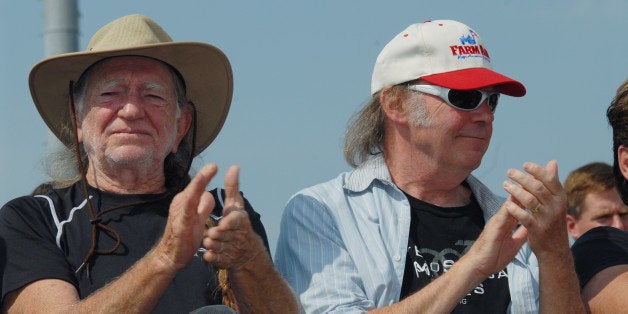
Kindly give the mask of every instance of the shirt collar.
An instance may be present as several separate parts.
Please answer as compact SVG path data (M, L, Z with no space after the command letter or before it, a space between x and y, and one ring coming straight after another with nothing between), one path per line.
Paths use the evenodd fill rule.
M376 155L364 162L350 173L344 184L344 188L353 192L360 192L366 189L376 180L394 186L388 169L383 154L381 153ZM469 175L465 180L469 185L473 193L478 201L482 206L484 210L486 220L496 213L504 199L491 192L488 188L472 175ZM490 205L486 207L483 205Z
M379 180L385 183L393 184L392 180L383 155L380 153L369 159L358 166L355 170L351 171L343 187L353 192L361 192L368 188L374 180Z

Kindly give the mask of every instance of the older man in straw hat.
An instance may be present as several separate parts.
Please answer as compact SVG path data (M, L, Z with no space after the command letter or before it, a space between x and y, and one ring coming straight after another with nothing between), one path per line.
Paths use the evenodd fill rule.
M6 204L0 212L0 241L6 245L6 265L2 265L2 311L21 312L55 311L62 312L187 312L208 305L225 303L244 312L293 312L298 309L293 294L273 267L260 217L238 191L238 168L234 166L227 171L224 190L208 192L204 189L217 172L216 164L205 165L192 179L188 174L192 159L210 144L220 130L227 115L232 95L232 75L229 62L220 50L206 43L192 42L173 42L160 26L146 16L130 15L111 22L96 33L85 51L52 57L35 65L30 74L30 88L35 103L43 119L55 135L73 152L77 178L55 178L55 188L43 195L21 197Z
M296 194L288 203L282 221L276 257L277 267L294 289L307 312L361 313L370 310L388 313L426 312L433 313L463 312L468 313L532 313L542 311L573 313L583 309L579 296L564 224L565 196L558 179L556 162L551 162L545 167L530 163L524 164L525 171L509 170L505 190L512 195L504 202L470 173L479 166L490 142L493 121L499 95L522 96L527 92L521 83L492 70L488 51L477 33L462 23L450 20L434 20L410 25L390 41L382 50L375 64L371 84L372 97L348 130L345 145L345 157L357 169L341 174L335 179L306 189ZM519 221L524 226L513 233ZM520 249L527 238L529 245Z

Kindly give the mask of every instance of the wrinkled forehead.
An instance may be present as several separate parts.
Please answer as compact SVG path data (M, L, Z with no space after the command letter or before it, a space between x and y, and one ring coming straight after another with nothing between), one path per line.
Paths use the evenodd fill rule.
M96 86L101 88L121 86L133 82L134 77L142 77L144 88L156 90L162 89L173 90L178 104L182 105L187 103L187 95L185 83L178 71L166 63L156 59L142 56L120 56L101 60L91 65L81 76L74 86L74 94L79 102L85 97L89 90L93 91Z
M139 70L142 65L144 71L153 70L162 71L169 74L174 81L174 83L184 91L186 88L185 82L179 72L173 67L167 63L157 59L149 57L132 55L126 56L119 56L102 59L90 65L81 75L76 85L85 85L88 81L92 79L94 73L97 73L99 76L103 73L116 68L132 70L132 69ZM134 64L133 68L129 67Z

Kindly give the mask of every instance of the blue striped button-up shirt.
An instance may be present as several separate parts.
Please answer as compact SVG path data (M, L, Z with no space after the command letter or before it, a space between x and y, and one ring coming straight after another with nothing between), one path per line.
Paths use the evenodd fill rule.
M392 181L382 155L378 155L351 172L343 173L333 180L304 189L290 199L283 215L275 259L276 267L295 291L306 313L361 313L374 308L390 305L399 301L405 266L410 224L410 205L404 194ZM525 244L507 268L511 298L510 313L538 313L538 264L529 247ZM487 220L499 209L504 199L495 195L472 175L467 180Z

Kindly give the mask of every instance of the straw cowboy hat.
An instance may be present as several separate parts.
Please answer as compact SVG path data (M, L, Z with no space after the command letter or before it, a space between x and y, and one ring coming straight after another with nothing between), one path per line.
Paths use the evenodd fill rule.
M73 137L64 130L72 127L68 104L69 82L76 82L87 68L96 62L109 57L133 55L149 57L160 60L170 65L180 73L184 80L187 92L187 98L195 104L197 115L196 142L193 155L198 155L214 140L222 127L229 111L233 89L232 71L229 61L222 51L210 44L198 42L174 42L171 38L161 27L148 17L137 14L123 17L109 23L96 32L85 51L58 55L45 59L34 66L30 73L29 84L33 100L41 116L52 132L68 147L74 143Z

